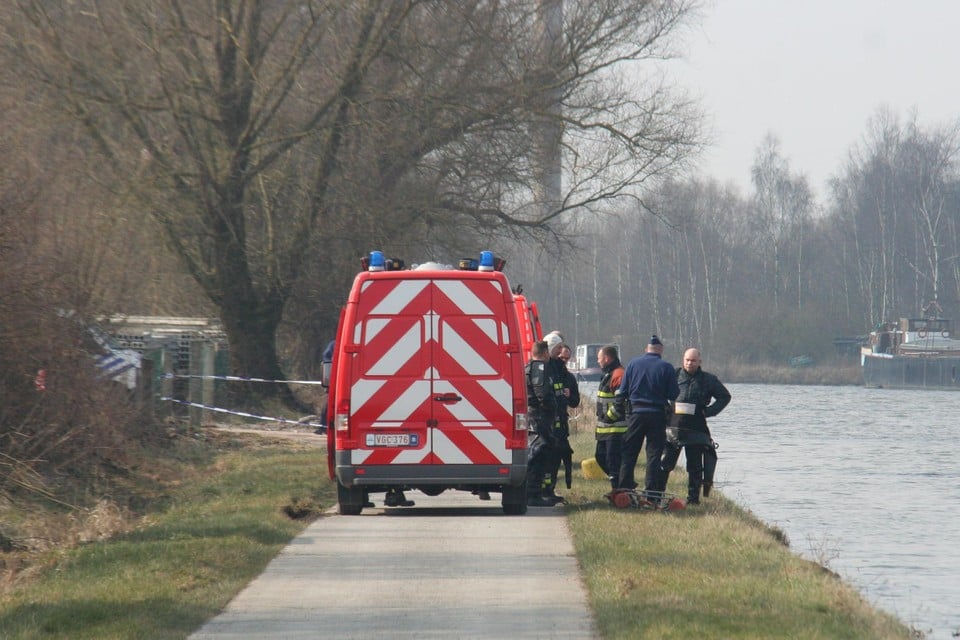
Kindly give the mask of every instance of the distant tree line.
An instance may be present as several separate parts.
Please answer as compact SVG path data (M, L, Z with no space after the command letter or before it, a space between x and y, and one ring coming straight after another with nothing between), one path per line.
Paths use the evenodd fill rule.
M652 331L679 345L699 345L718 358L785 364L790 357L802 354L831 359L834 337L864 335L879 322L920 315L922 308L935 299L948 317L960 315L960 129L957 124L924 126L914 119L904 122L882 109L870 121L860 142L852 146L840 172L832 179L825 203L816 203L806 177L789 166L775 136L770 136L757 147L749 195L707 178L670 179L650 190L633 210L619 210L617 217L590 220L580 227L580 245L561 256L519 251L521 278L532 297L539 298L543 315L582 342L618 340L636 354Z

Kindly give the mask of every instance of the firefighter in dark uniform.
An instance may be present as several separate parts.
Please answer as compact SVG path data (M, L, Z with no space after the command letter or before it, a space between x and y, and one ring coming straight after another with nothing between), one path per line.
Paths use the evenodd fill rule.
M621 459L622 438L628 427L626 417L619 417L614 407L615 393L622 381L624 370L615 345L606 345L599 350L597 360L602 370L602 377L598 386L596 405L597 425L595 435L596 439L595 458L602 471L606 474L611 483L611 488L616 489Z
M701 487L704 495L708 497L713 484L713 475L716 465L716 450L705 418L717 415L729 404L732 396L716 376L700 369L701 359L699 350L691 348L684 353L683 366L675 370L680 391L675 402L667 431L667 441L661 463L664 475L664 483L676 465L681 448L685 448L686 466L689 478L687 504L699 504Z
M572 354L569 346L561 341L559 349L551 349L551 364L555 369L558 381L563 381L556 388L559 409L558 419L555 423L555 434L557 438L557 448L550 476L553 484L544 488L544 497L557 503L564 502L564 499L556 494L556 488L559 481L559 472L562 464L565 469L565 477L567 488L571 488L573 450L569 443L569 409L578 407L580 403L579 386L575 375L567 368L567 364ZM555 352L560 355L554 357Z
M526 366L527 397L530 434L527 475L528 507L553 506L554 502L545 498L543 492L552 463L556 441L554 434L554 424L558 415L554 382L549 365L549 350L546 341L535 342L531 352L531 360Z
M564 393L567 369L563 361L559 358L563 345L563 339L559 332L554 331L544 337L548 347L549 358L545 366L553 387L557 413L553 425L551 440L551 446L545 450L546 460L546 468L541 495L544 500L554 504L562 502L562 498L556 495L555 490L558 479L558 471L562 463L564 452L564 445L569 446L567 438L569 434L567 418L567 397Z

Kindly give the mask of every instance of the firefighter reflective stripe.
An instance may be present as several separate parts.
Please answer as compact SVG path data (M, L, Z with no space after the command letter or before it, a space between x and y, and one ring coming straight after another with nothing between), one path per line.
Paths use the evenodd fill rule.
M598 418L604 417L611 422L598 421L596 432L597 435L603 435L622 434L626 432L628 425L627 421L623 418L618 419L614 404L615 393L608 391L597 391L597 412Z
M598 423L596 430L596 434L601 435L623 434L627 431L628 425Z

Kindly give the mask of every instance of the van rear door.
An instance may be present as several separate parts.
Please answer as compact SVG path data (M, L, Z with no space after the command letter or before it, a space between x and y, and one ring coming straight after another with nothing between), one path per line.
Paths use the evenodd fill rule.
M425 464L429 462L430 449L427 429L431 416L431 382L427 376L430 369L429 333L431 300L430 281L426 279L398 279L394 277L368 277L362 273L351 343L355 345L351 369L350 414L351 435L356 445L352 455L352 463L370 465L395 464Z
M352 464L384 465L508 464L513 458L507 441L513 434L514 407L513 378L520 371L516 324L508 322L509 291L504 297L505 280L482 276L474 278L462 272L450 277L411 277L408 271L404 277L376 276L362 283L352 341L356 344L350 407L350 425L357 447L352 454Z
M506 306L501 283L490 278L435 279L433 289L433 309L438 317L433 329L431 344L435 368L431 375L433 384L433 420L431 432L433 459L434 464L509 464L512 460L512 450L506 447L514 428L514 402L513 391L514 359L520 357L517 330L509 326L507 312L514 313Z

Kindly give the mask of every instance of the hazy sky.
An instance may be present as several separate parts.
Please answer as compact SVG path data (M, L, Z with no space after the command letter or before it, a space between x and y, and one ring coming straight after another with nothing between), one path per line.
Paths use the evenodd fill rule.
M687 35L687 59L669 66L676 79L701 99L714 134L714 145L704 158L700 173L725 181L733 181L747 194L754 152L768 131L776 134L793 171L804 173L821 199L826 193L826 180L838 171L851 146L860 141L867 129L868 120L884 105L905 121L914 109L922 126L940 125L960 118L960 2L953 0L914 0L910 2L874 0L708 0L701 26Z

